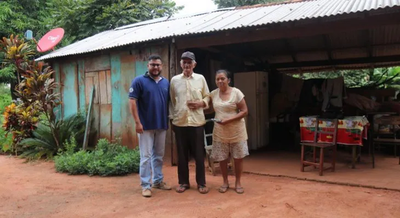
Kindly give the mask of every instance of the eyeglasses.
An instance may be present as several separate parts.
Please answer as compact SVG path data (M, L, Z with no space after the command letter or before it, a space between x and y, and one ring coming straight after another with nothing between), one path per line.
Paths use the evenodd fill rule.
M182 64L188 64L189 65L193 63L193 61L182 61Z
M149 64L150 66L155 67L160 67L161 65L162 64L157 64L151 63L153 64Z

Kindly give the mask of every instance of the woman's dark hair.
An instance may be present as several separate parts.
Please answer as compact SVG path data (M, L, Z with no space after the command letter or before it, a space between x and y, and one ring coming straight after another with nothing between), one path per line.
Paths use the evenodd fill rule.
M231 79L231 75L232 75L229 71L224 69L221 69L217 71L216 74L216 75L222 73L224 73L227 78L230 79Z

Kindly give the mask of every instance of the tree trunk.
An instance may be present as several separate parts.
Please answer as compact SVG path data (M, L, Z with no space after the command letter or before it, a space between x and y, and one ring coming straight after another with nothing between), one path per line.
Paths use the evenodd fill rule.
M10 84L10 89L12 100L16 100L17 98L17 96L15 94L15 88L17 87L18 83L17 81L12 81Z

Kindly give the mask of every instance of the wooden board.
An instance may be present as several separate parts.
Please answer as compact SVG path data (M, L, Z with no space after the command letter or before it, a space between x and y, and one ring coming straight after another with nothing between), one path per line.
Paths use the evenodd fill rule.
M97 141L100 138L106 138L112 141L112 115L111 92L111 70L104 70L106 71L89 72L85 73L85 87L94 87L93 106L92 104L91 112L94 119L92 129L96 131L97 134L93 140ZM85 97L86 105L88 105L90 101L91 93L86 92Z
M83 146L83 150L86 150L88 144L90 131L91 129L91 121L90 123L92 113L92 109L93 101L95 90L93 86L92 87L90 97L89 106L87 114L86 123L84 139Z

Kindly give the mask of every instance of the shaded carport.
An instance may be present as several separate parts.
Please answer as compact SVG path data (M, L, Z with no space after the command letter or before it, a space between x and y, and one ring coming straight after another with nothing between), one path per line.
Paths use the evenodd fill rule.
M398 65L400 61L400 6L376 10L322 17L296 20L288 22L270 24L263 26L243 28L191 36L175 37L177 49L188 49L197 48L220 56L224 61L237 63L240 59L243 65L248 62L263 62L269 70L283 72L307 72L314 71L367 68Z
M72 44L41 57L37 60L50 60L54 65L56 80L63 83L61 91L65 97L73 97L71 101L76 104L63 105L62 116L65 116L65 112L72 113L85 108L85 87L84 78L93 71L109 70L111 74L111 104L113 108L110 117L110 129L112 139L122 130L124 138L131 138L135 134L132 121L124 95L131 79L145 71L146 57L153 52L161 53L165 64L164 70L165 76L170 78L180 72L179 61L180 54L185 50L194 50L198 60L196 71L204 74L211 89L215 88L213 72L219 68L226 68L234 72L263 71L268 72L271 81L277 75L288 73L365 68L398 65L400 61L400 12L400 0L319 0L297 1L270 5L259 5L250 7L222 9L192 16L160 18L129 25L100 33ZM167 145L174 145L173 137L168 137ZM127 144L133 144L135 140L125 140ZM271 89L278 83L269 83ZM63 81L63 75L71 80Z
M379 8L375 10L351 9L345 12L345 4L351 2L355 4L361 1L336 1L326 15L303 19L301 16L290 21L272 23L265 25L246 27L245 25L249 20L254 12L233 14L237 19L225 17L220 20L227 19L236 22L243 23L241 28L173 38L173 47L177 50L176 60L178 60L181 53L186 50L193 50L207 63L199 63L198 71L205 73L210 89L216 88L214 81L214 71L219 68L224 68L234 72L264 71L268 73L270 78L269 85L270 89L269 102L281 83L276 83L279 74L334 71L395 66L400 65L400 6ZM280 7L286 7L287 15L275 14L270 16L289 16L296 13L295 8L291 9L292 4L284 4ZM366 4L382 4L382 1L362 1ZM241 8L245 11L249 8L256 9L265 5ZM342 14L332 16L335 11ZM400 3L395 0L389 3ZM322 4L328 2L321 0ZM311 6L309 10L314 10Z

